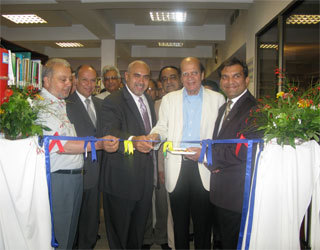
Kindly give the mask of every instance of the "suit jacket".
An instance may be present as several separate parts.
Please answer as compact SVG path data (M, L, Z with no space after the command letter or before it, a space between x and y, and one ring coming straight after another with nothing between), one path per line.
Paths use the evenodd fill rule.
M236 149L236 144L214 144L213 149L213 166L210 170L215 170L219 169L219 172L211 174L210 193L211 202L216 205L223 208L241 213L242 209L243 196L245 176L247 149L244 144L241 147L237 157L235 153ZM248 90L234 105L218 133L220 122L225 111L226 104L220 108L213 135L213 140L226 139L239 139L242 133L246 139L261 137L259 132L253 130L245 130L248 126L248 119L250 112L257 104L256 100Z
M139 200L142 196L144 188L153 188L153 162L152 153L145 154L135 150L133 155L124 155L124 147L121 141L118 151L114 153L106 153L103 161L100 187L102 191L123 198L133 200ZM143 121L138 108L133 98L125 86L121 90L114 92L103 100L102 111L102 133L112 135L122 139L127 139L131 136L135 136L146 135ZM146 96L151 113L152 126L156 123L156 118L152 99L147 94Z
M101 111L102 101L96 97L92 97L92 101L94 105L96 113L97 121L96 128L90 118L87 111L85 106L76 92L75 92L66 99L66 107L67 113L69 120L73 123L78 137L92 136L97 137L97 132L99 129L101 118ZM84 179L84 189L90 189L99 184L99 176L101 161L102 152L97 150L97 161L92 162L91 157L91 153L88 153L86 158L84 162L84 172L85 170Z
M162 100L159 112L159 119L156 126L152 129L151 133L156 133L160 134L162 140L173 141L173 147L180 147L180 142L182 138L183 128L183 89L169 93L162 98ZM207 139L211 138L218 112L219 107L222 106L225 101L224 97L219 93L203 88L203 94L202 113L201 122L200 139ZM179 175L181 167L181 156L168 153L165 159L165 176L166 188L168 192L172 192L176 185ZM198 165L202 183L205 189L209 191L210 179L210 172L203 164L199 163Z

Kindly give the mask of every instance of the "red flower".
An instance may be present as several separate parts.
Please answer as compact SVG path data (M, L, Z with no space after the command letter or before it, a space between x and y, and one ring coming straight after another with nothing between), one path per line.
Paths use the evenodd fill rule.
M11 89L6 89L5 92L5 97L9 97L8 98L13 94L13 90Z

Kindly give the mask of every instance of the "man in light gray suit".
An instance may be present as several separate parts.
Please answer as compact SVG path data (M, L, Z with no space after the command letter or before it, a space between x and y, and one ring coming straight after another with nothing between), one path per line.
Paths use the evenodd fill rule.
M95 87L97 75L96 71L91 65L80 65L75 72L75 77L76 91L68 97L66 106L68 118L74 125L78 137L92 136L97 137L97 132L100 125L100 117L102 100L92 96ZM84 162L84 184L83 197L79 219L77 236L75 242L75 246L79 249L93 249L96 243L98 233L99 221L99 197L98 184L102 152L97 150L97 161L92 162L90 152Z

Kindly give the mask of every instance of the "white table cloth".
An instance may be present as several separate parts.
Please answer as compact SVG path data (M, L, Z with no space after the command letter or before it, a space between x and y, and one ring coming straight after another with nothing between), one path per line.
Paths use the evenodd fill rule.
M13 250L28 249L32 250L39 249L43 250L48 249L52 249L51 245L51 222L45 166L45 160L44 153L37 145L37 136L32 138L12 141L3 139L0 139L0 249Z
M312 197L311 240L311 245L312 249L320 249L320 146L314 141L309 141L301 145L297 145L295 149L290 146L286 146L282 147L272 142L266 145L259 162L257 176L257 180L251 237L249 249L300 249L300 244L299 240L300 228L303 218L307 211L309 205ZM245 238L241 247L244 249L245 243Z

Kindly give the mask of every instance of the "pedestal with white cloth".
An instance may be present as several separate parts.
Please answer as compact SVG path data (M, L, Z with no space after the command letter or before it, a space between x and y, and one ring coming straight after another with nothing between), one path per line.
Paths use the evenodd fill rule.
M311 219L310 242L311 249L320 249L320 146L314 141L310 141L296 146L296 149L290 146L281 146L272 142L267 144L261 154L257 170L257 175L254 205L252 220L252 228L250 236L250 224L247 217L245 236L242 245L242 249L300 249L300 227L304 216L312 199L312 208Z
M11 141L11 140L0 139L0 249L15 250L28 249L32 250L37 249L45 250L46 249L53 249L51 246L51 218L46 175L45 158L45 153L38 145L38 137L32 137L27 139Z

